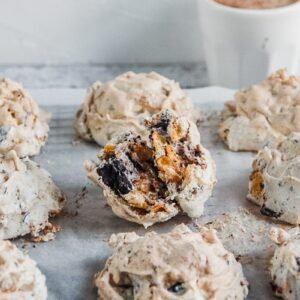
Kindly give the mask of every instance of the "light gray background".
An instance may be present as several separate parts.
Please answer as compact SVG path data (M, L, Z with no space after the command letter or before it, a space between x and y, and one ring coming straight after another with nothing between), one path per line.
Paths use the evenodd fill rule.
M0 0L0 64L78 64L98 63L102 64L121 63L147 63L198 62L203 60L203 55L197 8L197 2L202 0L62 0L29 0L25 1L13 0Z

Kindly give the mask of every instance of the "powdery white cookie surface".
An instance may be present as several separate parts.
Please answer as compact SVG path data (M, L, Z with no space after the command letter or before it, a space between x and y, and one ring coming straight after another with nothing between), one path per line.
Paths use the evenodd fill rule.
M274 229L271 233L271 238L279 245L275 251L270 263L270 272L272 280L272 287L276 295L286 300L296 300L300 298L300 235L299 228L295 228L287 232L283 230Z
M134 233L123 233L112 236L109 243L113 250L113 254L107 261L103 270L95 276L95 283L98 288L100 299L132 299L141 300L156 299L160 300L165 299L219 299L245 299L248 293L247 282L244 278L241 265L236 261L232 253L228 252L217 237L215 231L204 228L198 233L194 233L184 225L179 225L171 233L157 234L153 232L148 233L143 237L139 236Z
M146 227L158 222L166 221L177 214L181 210L193 218L202 215L205 201L210 197L216 180L215 173L215 164L207 150L200 145L200 135L195 124L183 117L179 118L174 116L169 110L152 117L145 122L149 137L142 137L132 133L128 133L116 138L106 145L99 155L100 163L86 162L85 165L90 179L103 188L108 203L112 208L115 214L124 219L141 224Z
M237 92L233 101L227 103L223 112L223 120L218 131L221 137L231 150L236 151L257 151L266 146L274 148L290 134L293 132L300 132L300 77L289 76L285 70L280 70L261 83L244 90Z
M266 148L258 153L253 163L253 170L250 178L248 199L261 207L261 213L286 222L292 224L300 224L300 203L299 199L300 187L300 133L294 133L281 143L279 145L277 149L270 149Z
M41 147L47 142L49 127L47 123L49 116L39 108L37 104L28 92L19 84L8 79L2 79L0 82L0 154L4 154L11 150L15 150L19 157L31 156L39 154Z
M78 134L85 139L95 141L101 145L105 145L113 136L118 135L125 129L141 134L145 133L144 123L144 118L167 109L171 110L180 116L193 117L194 110L190 99L180 87L178 83L154 72L148 73L138 73L128 72L117 77L113 80L106 83L96 82L90 89L83 104L77 114L75 124L75 128Z
M52 180L48 172L41 168L34 162L27 158L23 159L18 158L15 152L11 151L4 157L0 158L0 239L8 239L29 234L35 235L41 230L49 226L48 220L49 216L53 216L57 214L61 211L63 205L64 197Z
M0 241L0 300L47 300L47 290L44 276L37 267L35 262L26 255L25 255L19 250L10 241Z

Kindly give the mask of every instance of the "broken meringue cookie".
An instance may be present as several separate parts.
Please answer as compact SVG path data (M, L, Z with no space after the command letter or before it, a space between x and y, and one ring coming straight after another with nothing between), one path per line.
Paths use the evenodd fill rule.
M289 231L289 233L285 232L286 238L281 240L270 262L270 273L272 280L271 284L272 288L276 295L286 300L298 300L300 296L300 234L298 228L295 228Z
M192 120L194 116L194 111L191 100L181 88L178 83L154 72L148 73L138 73L128 72L117 77L113 80L106 83L96 82L90 89L83 104L77 113L75 123L75 128L79 136L89 141L95 141L100 145L104 145L114 136L120 134L124 129L133 131L140 135L145 133L143 124L144 118L167 109L171 110L180 116L186 116Z
M45 277L37 267L35 262L28 256L22 253L15 245L8 241L0 241L0 299L5 300L47 300L47 290Z
M193 218L201 216L204 208L204 204L211 194L216 181L215 172L215 164L207 150L200 145L200 134L195 124L183 117L176 117L169 110L155 115L144 123L149 137L142 137L134 133L126 133L110 141L99 154L100 163L96 164L91 162L84 162L90 179L98 185L103 187L107 201L116 215L127 220L141 224L147 227L157 222L163 222L173 217L181 210Z
M109 243L113 250L113 254L107 261L103 270L95 276L95 283L98 289L100 299L134 299L138 300L159 299L225 299L245 299L248 292L247 282L243 274L241 264L237 262L233 254L226 250L217 236L215 231L204 228L199 232L195 233L184 225L178 225L172 232L161 234L151 232L142 237L134 233L122 233L112 236Z
M277 149L266 149L259 151L253 163L253 170L250 178L248 199L261 207L261 213L268 216L284 221L291 224L300 224L300 203L299 199L300 189L300 133L295 133L291 135L278 145Z
M48 231L52 225L48 222L49 216L54 216L60 213L64 203L64 196L52 180L48 172L47 172L34 162L27 158L22 159L18 158L15 151L11 151L4 157L0 157L0 239L11 239L31 233L32 236L37 237L39 232L45 229Z
M300 132L300 77L289 76L285 70L279 70L261 83L236 93L234 101L226 103L223 113L223 120L220 125L219 134L231 151L257 151L266 146L272 148L276 148L278 144L284 140L284 138L293 132Z
M48 133L49 129L48 122L49 115L42 111L28 92L19 84L8 79L2 79L0 82L0 154L4 154L11 150L15 150L19 157L31 156L39 154L41 147L45 144L48 137Z

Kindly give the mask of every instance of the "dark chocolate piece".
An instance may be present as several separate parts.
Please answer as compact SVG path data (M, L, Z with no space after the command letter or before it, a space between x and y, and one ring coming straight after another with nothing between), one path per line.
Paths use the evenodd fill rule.
M97 170L98 175L102 178L103 183L111 188L115 193L117 196L128 194L131 190L132 192L133 188L132 184L126 175L126 168L121 160L118 159L113 157L106 162L106 164L101 167L98 167Z
M266 205L263 205L260 211L262 214L270 217L278 218L284 213L280 212L276 212L266 207L264 206Z

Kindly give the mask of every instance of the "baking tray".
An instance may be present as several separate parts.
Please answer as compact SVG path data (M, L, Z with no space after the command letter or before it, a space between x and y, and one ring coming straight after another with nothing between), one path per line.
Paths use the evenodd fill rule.
M65 213L52 221L62 226L61 230L56 236L55 240L46 243L34 244L23 238L15 240L15 243L37 261L39 268L46 275L49 300L82 299L97 299L97 292L93 283L94 274L103 268L106 260L111 253L107 241L112 233L135 231L140 234L153 230L160 232L170 231L174 226L183 222L189 225L193 230L197 230L196 224L204 224L219 229L219 234L227 248L233 251L243 264L245 274L251 286L248 299L273 299L271 288L269 283L270 279L267 270L269 257L273 250L272 243L268 243L267 228L273 224L258 214L258 209L246 200L248 180L254 153L235 153L228 151L219 138L216 131L220 116L218 112L222 109L224 102L232 97L234 91L218 88L204 88L206 89L187 90L197 107L201 108L200 119L198 123L201 135L201 143L210 150L217 166L217 174L218 182L211 197L206 203L203 217L193 221L184 215L177 216L168 222L157 224L146 230L138 224L130 223L115 216L107 205L103 197L102 191L87 180L83 164L84 159L95 159L100 147L95 144L77 140L73 128L74 115L84 95L84 90L33 90L32 93L35 97L46 110L52 113L51 128L48 142L40 155L34 158L40 165L51 173L54 180L67 197ZM232 235L231 229L238 231Z

